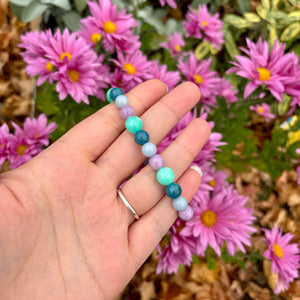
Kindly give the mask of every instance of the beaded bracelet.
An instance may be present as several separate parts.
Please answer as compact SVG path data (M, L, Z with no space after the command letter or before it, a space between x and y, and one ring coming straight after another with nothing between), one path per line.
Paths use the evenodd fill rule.
M181 197L182 190L180 185L174 182L175 175L172 169L165 166L163 157L159 154L157 154L157 148L155 144L149 141L150 139L149 134L144 130L142 130L143 124L142 120L139 117L135 116L135 112L133 107L129 105L129 100L120 88L110 88L106 94L107 100L114 103L120 110L121 117L125 120L125 126L127 130L134 135L135 142L142 146L141 151L148 159L148 163L153 169L157 171L156 176L156 180L162 185L166 186L166 194L173 200L172 202L174 209L178 211L178 215L184 222L192 219L194 214L193 209L188 203L186 199L182 196Z

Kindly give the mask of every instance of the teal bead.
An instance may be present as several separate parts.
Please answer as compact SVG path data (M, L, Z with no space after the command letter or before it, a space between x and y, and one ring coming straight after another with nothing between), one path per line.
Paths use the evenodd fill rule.
M143 123L141 119L139 117L135 116L132 116L128 118L125 123L126 128L129 132L134 134L138 131L142 129Z
M113 88L110 88L106 93L106 97L109 102L114 102L114 101L112 98L111 100L110 93Z
M175 179L175 175L172 169L171 169L167 167L162 167L162 168L158 170L156 174L156 178L159 183L163 185L167 185L171 184L174 180Z

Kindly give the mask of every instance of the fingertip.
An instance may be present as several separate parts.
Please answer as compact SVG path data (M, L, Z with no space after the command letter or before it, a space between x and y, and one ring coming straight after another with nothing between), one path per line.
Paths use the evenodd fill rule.
M190 81L185 81L187 82L183 82L181 85L185 86L186 90L190 92L188 93L192 93L190 94L199 101L201 97L201 92L199 88L195 83Z

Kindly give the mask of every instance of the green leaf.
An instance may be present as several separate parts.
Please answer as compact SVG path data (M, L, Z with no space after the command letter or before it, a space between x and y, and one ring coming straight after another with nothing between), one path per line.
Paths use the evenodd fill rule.
M75 31L79 29L79 25L81 18L81 17L78 13L74 11L70 11L62 16L62 18L67 27L72 31Z
M253 23L260 22L261 20L261 18L256 14L252 12L248 12L244 13L244 18L248 21Z
M203 42L199 44L196 48L194 52L195 55L198 60L202 60L210 51L210 43L208 42Z
M277 110L278 114L282 116L286 114L290 108L290 103L292 99L293 98L285 93L283 93L282 102L279 102L277 108Z
M239 50L238 49L234 39L231 32L228 30L224 30L225 46L227 51L233 60L234 58L235 60L235 56L240 54Z
M271 24L267 24L267 27L269 31L269 37L268 41L270 46L272 47L275 41L278 39L277 32L276 28L272 25Z
M300 32L300 22L295 22L297 23L293 23L286 27L284 31L282 33L280 37L280 40L283 41L287 41L291 40L297 36Z
M35 1L37 0L9 0L9 3L12 4L19 6L23 6L22 7L30 5L30 3Z
M271 0L272 10L276 10L280 1L281 0Z
M200 260L198 255L194 254L192 257L193 264L194 262L197 266L198 265L200 264Z
M226 22L232 25L237 28L247 28L252 26L252 22L250 22L240 17L233 14L227 14L224 18L224 22Z
M270 10L270 1L268 0L261 0L261 3L263 7L267 10Z
M22 22L29 22L35 19L40 16L47 10L48 6L44 4L42 4L35 2L30 3L27 7L21 6L16 5L11 3L10 6L13 12L18 19L19 20Z
M50 4L58 7L62 9L67 11L71 10L71 6L69 0L39 0L44 4Z
M258 5L256 8L256 10L258 14L261 18L266 19L267 13L267 11L265 7L261 5Z
M217 269L216 260L215 258L209 256L209 257L206 258L207 262L207 268L212 270L216 270Z
M289 23L293 22L300 21L300 11L293 11L289 13L286 18Z
M87 6L87 0L74 0L75 7L77 11L78 12L82 12Z
M250 10L250 1L248 0L237 0L239 7L241 12L244 13Z

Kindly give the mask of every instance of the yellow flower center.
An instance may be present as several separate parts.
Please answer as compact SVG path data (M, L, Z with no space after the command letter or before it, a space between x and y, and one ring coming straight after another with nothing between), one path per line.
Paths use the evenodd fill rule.
M205 21L203 21L201 22L202 26L206 26L207 24L207 22Z
M74 70L72 70L68 72L68 75L70 79L74 82L77 82L79 79L79 75L78 71Z
M4 144L0 144L0 148L4 148L5 145Z
M257 108L257 112L261 114L263 113L263 108L264 107L260 106Z
M259 80L264 81L268 81L270 79L271 75L270 71L268 69L264 68L257 68L257 70L259 74Z
M203 83L203 79L201 75L194 75L194 78L197 83L202 84Z
M53 64L50 62L49 61L46 65L46 70L50 72L53 72L54 68L53 69Z
M62 62L65 56L66 58L67 56L68 60L71 60L72 56L73 55L67 52L65 52L63 53L59 56L59 58Z
M100 42L100 41L102 37L103 36L99 33L93 33L91 36L91 41L96 44L96 43Z
M207 227L212 227L216 222L216 215L213 211L209 210L205 210L207 211L203 212L200 218L203 224Z
M126 70L128 74L134 74L136 73L136 69L135 68L132 64L128 63L125 63L123 67L124 67L125 71Z
M17 149L17 153L21 156L24 154L28 147L27 145L21 144L22 145L18 145Z
M275 255L279 257L280 258L282 258L283 254L283 250L282 249L278 244L275 244L274 243L273 248Z
M181 50L181 46L179 45L175 45L174 48L175 51L180 52Z
M207 183L212 187L215 187L216 183L216 182L213 178L212 180Z
M114 23L110 21L106 21L105 23L104 21L103 27L105 32L111 34L116 32L117 28L117 27Z

